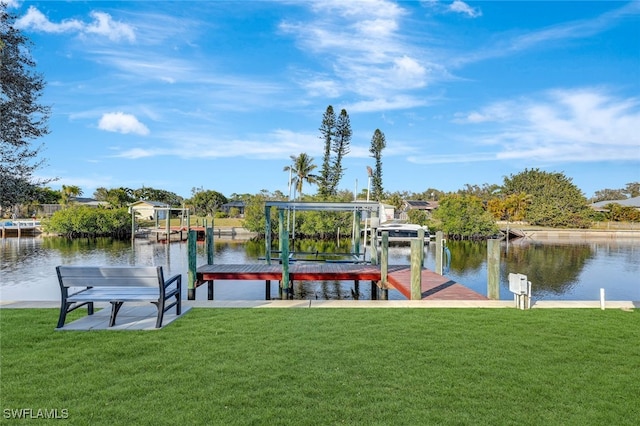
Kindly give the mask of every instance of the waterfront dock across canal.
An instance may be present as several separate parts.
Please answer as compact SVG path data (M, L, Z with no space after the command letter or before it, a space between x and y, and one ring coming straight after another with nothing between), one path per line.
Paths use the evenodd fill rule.
M9 220L0 222L0 237L3 238L10 236L15 236L20 237L24 235L29 235L31 236L36 235L42 232L40 220L33 220Z

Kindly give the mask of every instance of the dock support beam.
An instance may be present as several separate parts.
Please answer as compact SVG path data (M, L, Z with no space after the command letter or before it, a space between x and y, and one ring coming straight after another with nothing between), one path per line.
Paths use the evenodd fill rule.
M500 296L499 286L500 280L500 240L491 239L487 241L487 297L492 300L499 300Z
M422 261L424 254L424 241L420 241L419 239L413 239L411 242L411 282L411 300L421 300L422 298L421 280L422 276Z

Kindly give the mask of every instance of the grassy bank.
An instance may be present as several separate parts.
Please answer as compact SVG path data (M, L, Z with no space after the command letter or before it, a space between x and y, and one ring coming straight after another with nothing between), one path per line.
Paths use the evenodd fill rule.
M148 332L54 332L57 310L0 310L1 409L67 409L71 424L395 424L576 424L636 424L640 414L640 344L640 312L585 310L444 310L380 309L376 310L216 309L195 309L163 330Z

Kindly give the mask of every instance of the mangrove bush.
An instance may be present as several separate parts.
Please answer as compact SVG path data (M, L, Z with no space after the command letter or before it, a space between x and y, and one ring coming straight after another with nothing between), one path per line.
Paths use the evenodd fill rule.
M44 225L45 231L65 236L72 238L77 237L92 237L103 236L124 237L130 234L131 220L126 208L112 209L96 208L85 206L73 206L68 208L55 212L50 219Z

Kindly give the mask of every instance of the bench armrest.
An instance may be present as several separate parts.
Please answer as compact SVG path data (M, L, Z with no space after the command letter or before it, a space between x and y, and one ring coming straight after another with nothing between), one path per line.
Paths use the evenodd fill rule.
M169 286L174 282L177 281L177 285L178 289L181 289L181 278L182 278L181 274L176 274L164 282L164 285L165 289Z

